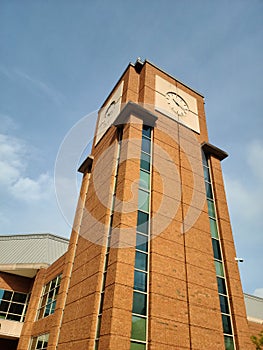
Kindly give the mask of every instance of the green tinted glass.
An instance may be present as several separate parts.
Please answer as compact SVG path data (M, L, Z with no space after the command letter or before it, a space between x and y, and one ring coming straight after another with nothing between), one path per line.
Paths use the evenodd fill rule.
M150 171L150 156L148 154L142 153L141 152L141 157L140 168L146 170L146 171Z
M139 209L147 212L149 211L149 193L139 189L138 198L138 205Z
M206 193L207 198L213 199L212 187L210 183L206 182L205 181Z
M209 200L207 201L208 205L208 212L209 216L215 218L215 209L213 201Z
M136 251L135 262L135 267L138 269L146 271L147 269L147 255L141 252Z
M140 170L140 177L139 186L142 188L149 190L150 186L150 174L142 170Z
M226 334L232 334L232 330L230 316L224 315L222 315L223 331Z
M134 289L139 291L146 292L147 290L147 274L144 272L139 271L135 270L134 275Z
M148 249L148 238L145 236L137 233L136 236L136 248L139 250L146 251L147 253Z
M148 234L148 226L149 214L143 213L145 212L138 211L137 224L137 231L142 232L140 233Z
M216 275L224 277L223 264L220 262L215 260Z
M145 341L146 339L146 319L141 317L136 316L132 316L132 327L131 338L134 339Z
M234 344L233 337L228 336L224 336L225 345L225 349L228 350L235 350Z
M137 292L134 292L133 295L133 307L132 312L136 314L145 315L146 315L146 304L147 298L146 294L141 293Z
M209 219L210 221L210 228L211 234L213 238L219 238L218 233L216 220L211 218Z

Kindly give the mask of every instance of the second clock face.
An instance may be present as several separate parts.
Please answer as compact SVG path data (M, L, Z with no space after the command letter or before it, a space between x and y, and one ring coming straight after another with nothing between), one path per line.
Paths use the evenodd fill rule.
M182 117L186 115L187 111L189 111L189 108L187 104L183 98L174 92L167 92L166 94L166 98L169 105L173 112Z

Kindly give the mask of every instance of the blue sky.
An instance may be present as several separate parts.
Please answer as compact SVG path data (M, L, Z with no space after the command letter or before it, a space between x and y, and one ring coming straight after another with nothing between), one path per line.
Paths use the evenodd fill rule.
M2 0L0 4L0 165L0 234L40 232L48 232L69 237L70 228L57 204L54 183L54 169L59 148L65 136L82 117L91 113L88 134L92 132L95 116L92 112L98 109L129 62L134 62L137 57L146 58L204 95L210 142L227 151L230 156L222 163L237 254L246 260L240 267L244 291L263 296L262 267L263 263L262 248L263 238L262 211L263 183L262 93L263 31L263 2L254 0L215 1L211 0L181 1L151 1L25 0ZM65 196L64 200L69 208L69 222L72 218L77 196Z

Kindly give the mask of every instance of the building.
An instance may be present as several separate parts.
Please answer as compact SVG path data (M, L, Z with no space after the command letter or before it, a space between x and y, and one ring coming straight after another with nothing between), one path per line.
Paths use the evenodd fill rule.
M25 277L27 282L18 283L18 277L11 273L10 269L2 270L0 288L32 295L24 301L27 311L19 335L18 350L38 349L59 350L129 350L228 349L253 350L250 334L256 334L263 328L261 315L254 315L253 296L250 307L252 320L247 317L228 211L220 162L227 157L227 153L211 144L208 139L203 96L149 62L137 60L135 64L129 64L127 68L100 109L91 153L79 168L83 178L75 219L67 251L48 267L42 266L34 277ZM27 283L27 290L22 289L23 283Z

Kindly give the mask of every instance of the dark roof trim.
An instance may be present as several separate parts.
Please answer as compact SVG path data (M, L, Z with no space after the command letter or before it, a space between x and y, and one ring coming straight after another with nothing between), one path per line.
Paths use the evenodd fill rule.
M229 156L228 155L226 152L211 144L206 142L205 141L202 145L202 150L203 150L205 154L214 156L215 157L221 161Z
M91 171L93 161L94 157L91 155L89 155L80 166L78 170L78 172L84 173L83 174Z
M158 119L158 117L150 111L146 109L140 105L137 104L132 102L128 102L119 114L113 124L117 127L119 126L127 123L130 116L133 115L143 120L143 124L154 127L157 119Z

